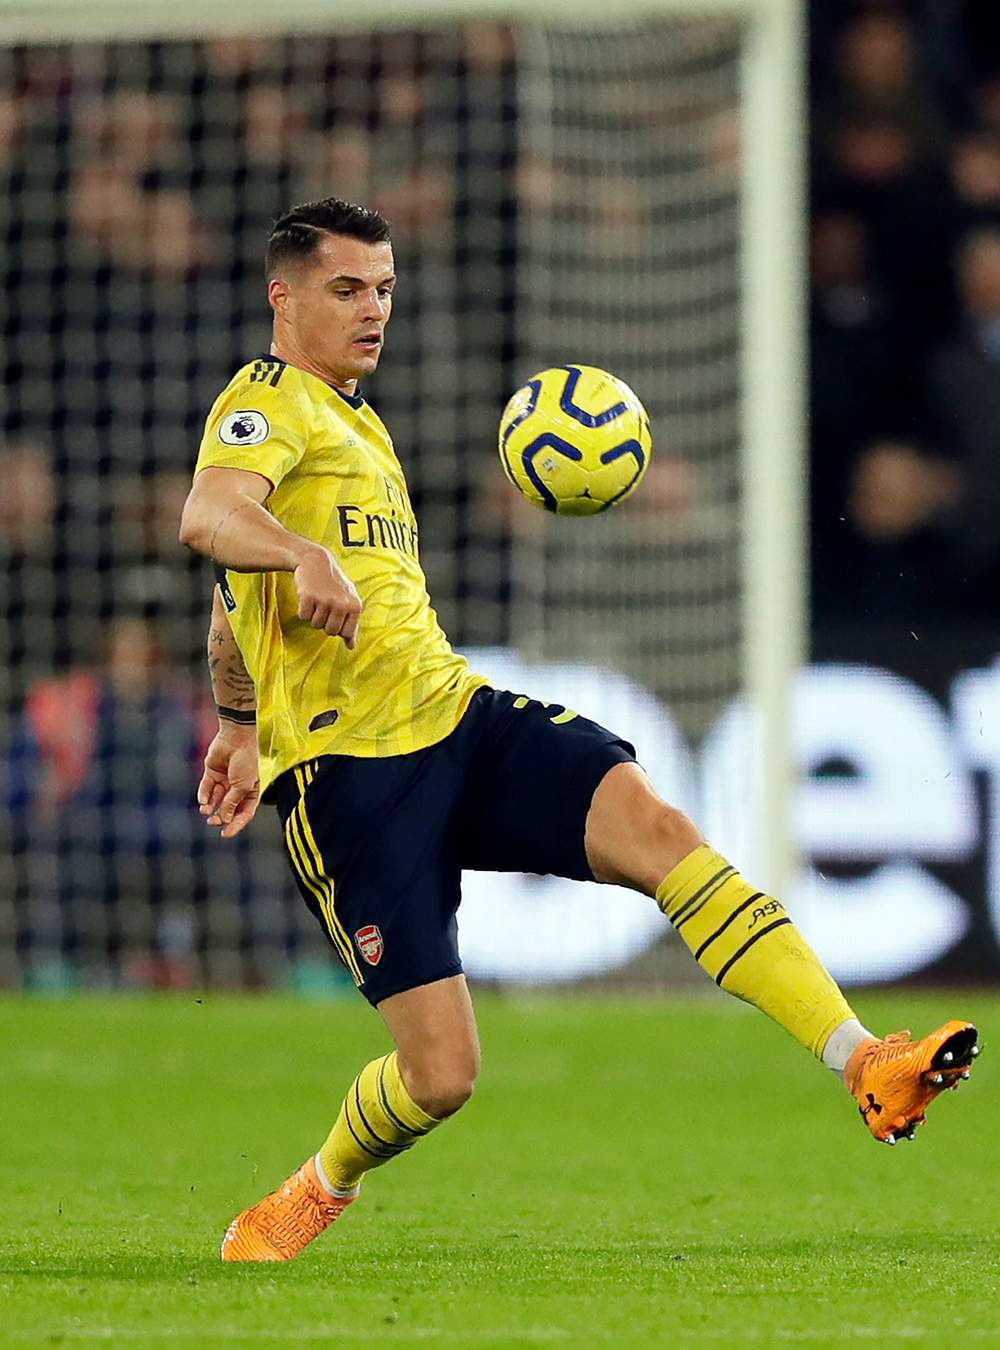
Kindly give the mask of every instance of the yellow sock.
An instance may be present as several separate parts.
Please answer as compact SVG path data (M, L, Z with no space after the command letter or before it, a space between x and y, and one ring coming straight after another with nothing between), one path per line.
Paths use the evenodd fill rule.
M397 1052L393 1052L370 1063L362 1070L348 1091L335 1124L316 1158L323 1178L334 1192L349 1192L357 1186L366 1171L382 1165L406 1150L441 1122L423 1111L409 1095L399 1070Z
M789 920L782 903L753 888L709 845L701 844L669 873L657 889L656 900L707 973L729 993L761 1009L819 1058L831 1033L854 1015L835 982Z

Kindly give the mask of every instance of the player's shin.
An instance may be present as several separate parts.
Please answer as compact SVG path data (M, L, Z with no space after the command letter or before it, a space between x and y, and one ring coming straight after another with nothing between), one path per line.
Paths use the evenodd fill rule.
M364 1173L387 1162L406 1150L441 1122L424 1112L413 1100L402 1081L396 1051L365 1066L348 1091L336 1122L315 1160L320 1180L332 1194L343 1196L355 1193Z
M853 1048L870 1034L861 1026L837 985L788 917L781 902L751 887L730 864L707 844L701 844L676 865L656 889L657 902L702 967L723 989L763 1011L841 1076Z

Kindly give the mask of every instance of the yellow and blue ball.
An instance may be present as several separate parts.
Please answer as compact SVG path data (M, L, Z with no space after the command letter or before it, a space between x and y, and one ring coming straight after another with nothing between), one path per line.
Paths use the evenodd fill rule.
M567 516L593 515L621 502L635 490L647 469L652 446L648 417L642 403L628 385L606 371L590 366L570 365L542 370L513 395L503 412L499 430L499 454L506 475L525 498L541 508Z

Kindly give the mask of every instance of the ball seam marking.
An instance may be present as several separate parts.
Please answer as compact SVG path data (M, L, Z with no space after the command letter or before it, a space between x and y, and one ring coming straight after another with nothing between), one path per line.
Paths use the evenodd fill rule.
M582 373L579 367L571 366L563 366L568 374L560 400L560 408L568 415L585 427L595 429L605 426L627 411L628 406L625 401L620 401L599 414L588 413L577 405L573 398L577 385Z
M511 465L507 448L507 442L514 431L536 411L538 399L541 391L541 379L533 379L524 386L531 391L528 403L511 421L504 430L500 443L500 452L501 463L507 477L512 484L520 490Z
M579 450L553 433L547 432L539 436L526 447L522 454L522 460L526 474L540 495L546 509L558 514L558 502L555 496L542 481L535 468L534 459L543 449L551 449L578 463L583 457Z

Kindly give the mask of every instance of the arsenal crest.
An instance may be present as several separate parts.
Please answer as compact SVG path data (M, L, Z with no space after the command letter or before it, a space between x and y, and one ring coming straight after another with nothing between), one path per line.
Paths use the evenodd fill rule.
M377 966L383 953L383 942L381 933L377 925L368 925L359 929L354 935L355 941L362 956L369 965Z

